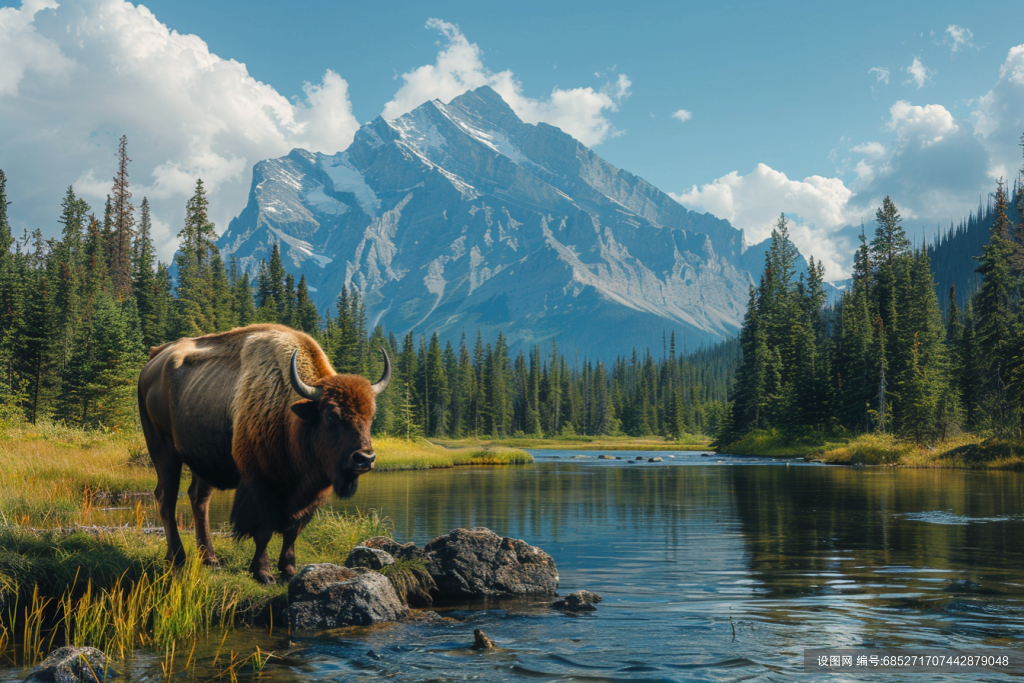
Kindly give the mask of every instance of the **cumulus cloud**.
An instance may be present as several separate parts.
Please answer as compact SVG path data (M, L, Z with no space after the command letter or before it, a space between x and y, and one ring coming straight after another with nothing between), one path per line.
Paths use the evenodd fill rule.
M965 48L975 48L973 41L973 32L969 29L955 24L951 24L946 28L943 42L950 47L951 53L954 55Z
M403 83L392 99L385 105L382 116L393 119L432 99L438 99L446 103L464 92L486 85L498 92L520 118L529 123L545 122L560 128L585 144L592 146L620 133L607 118L607 113L617 111L622 101L630 95L631 80L624 74L618 74L615 79L596 90L590 86L568 89L554 88L548 99L536 99L525 96L520 83L511 70L494 73L484 65L481 47L468 40L456 24L433 18L426 23L426 28L439 31L445 42L434 63L421 66L402 75Z
M755 243L768 238L780 212L792 219L791 238L804 255L811 255L824 263L829 277L842 277L847 271L846 239L834 234L837 229L850 223L855 217L849 208L853 193L841 179L811 176L802 180L790 179L782 172L761 163L749 174L741 175L735 171L704 185L695 185L681 194L672 194L673 198L692 210L709 212L743 229L748 242Z
M887 85L889 84L890 74L890 70L885 67L874 67L868 70L868 74L875 74L876 78L876 83L881 83Z
M934 70L925 67L918 57L914 57L911 65L902 69L909 75L908 81L904 81L904 85L911 84L916 85L917 89L921 89L930 80Z
M978 107L972 114L971 120L976 131L992 154L992 160L989 174L991 178L1013 178L1020 167L1021 161L1019 142L1024 128L1024 44L1010 48L1001 67L999 79L991 90L980 98Z
M670 115L681 122L685 122L690 120L693 115L689 110L684 109L680 109L676 111Z
M884 127L889 130L896 131L900 141L905 143L909 138L915 138L924 148L940 142L951 133L956 133L959 129L952 115L944 106L937 104L931 104L923 106L915 106L904 100L899 100L890 109L891 120Z
M147 195L152 205L160 258L169 259L196 178L201 176L210 193L212 217L221 231L246 202L252 163L302 147L331 152L346 148L359 125L352 114L346 80L328 70L319 84L306 84L304 102L293 102L249 75L244 64L214 55L200 37L176 33L160 22L146 7L116 0L25 0L20 8L0 8L0 114L5 134L0 137L0 163L9 177L8 193L14 227L42 228L46 234L55 234L60 200L69 183L99 212L113 180L117 140L123 133L128 136L132 188L137 205Z

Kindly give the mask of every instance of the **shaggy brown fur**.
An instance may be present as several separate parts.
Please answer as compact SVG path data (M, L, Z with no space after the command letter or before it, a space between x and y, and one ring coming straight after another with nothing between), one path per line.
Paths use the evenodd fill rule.
M231 519L237 536L253 536L257 547L251 570L259 582L273 581L265 548L273 532L283 533L284 543L278 569L287 577L294 574L294 540L332 488L340 497L354 494L358 475L372 468L374 454L369 431L375 411L375 392L369 381L360 376L336 374L318 344L310 336L280 325L253 325L223 333L182 339L151 349L150 359L140 375L138 396L142 426L158 476L156 494L167 535L169 560L180 563L185 558L174 516L182 463L189 465L193 480L189 490L195 520L197 541L208 563L216 563L209 537L208 502L214 488L237 489ZM297 348L299 377L307 384L323 388L323 396L316 402L298 397L290 387L290 357Z

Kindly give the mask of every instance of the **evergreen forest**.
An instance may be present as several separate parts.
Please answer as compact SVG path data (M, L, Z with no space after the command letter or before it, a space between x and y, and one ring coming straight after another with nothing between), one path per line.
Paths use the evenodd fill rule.
M218 332L253 323L280 323L311 334L328 354L336 370L376 378L382 372L381 346L392 356L395 374L389 391L379 397L374 432L399 436L463 436L660 435L676 439L688 434L716 434L727 416L726 400L739 347L735 341L685 355L678 350L674 331L663 335L658 352L635 349L608 364L565 353L555 342L543 355L539 346L512 356L502 335L487 344L478 331L465 331L457 348L432 336L406 334L400 339L380 327L368 329L360 291L343 288L333 312L321 317L310 298L307 282L286 273L277 244L253 277L220 255L202 180L197 180L180 233L174 268L157 261L148 201L143 198L136 211L130 185L127 140L121 137L111 191L99 215L69 186L61 204L59 238L44 239L39 228L16 239L7 219L6 175L0 176L0 419L49 420L86 428L125 429L137 425L136 380L151 347L177 338Z
M812 434L885 432L922 445L942 440L962 430L1018 439L1024 434L1024 280L1024 189L1018 182L1012 191L1000 180L990 209L946 235L936 249L912 245L903 229L898 208L888 196L877 210L875 231L870 240L862 233L851 284L834 307L826 307L821 286L822 268L812 262L808 276L794 276L797 253L790 240L785 215L778 219L758 287L751 287L749 307L740 336L741 358L730 396L731 406L717 442L723 446L754 430L777 430L791 437ZM930 255L951 253L948 242L967 250L982 220L991 227L972 268L946 274L940 281L949 284L941 307ZM967 293L957 291L956 280L971 288Z

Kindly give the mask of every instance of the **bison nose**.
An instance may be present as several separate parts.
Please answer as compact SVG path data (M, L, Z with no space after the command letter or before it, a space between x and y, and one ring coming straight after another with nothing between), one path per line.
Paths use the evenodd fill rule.
M375 454L358 451L352 455L352 461L354 469L358 471L367 471L373 468L375 460Z

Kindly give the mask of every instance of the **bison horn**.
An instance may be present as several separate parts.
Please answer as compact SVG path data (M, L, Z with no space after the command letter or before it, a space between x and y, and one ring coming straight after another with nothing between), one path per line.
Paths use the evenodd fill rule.
M382 377L378 382L372 385L375 395L381 394L387 387L391 378L391 365L389 357L387 353L383 347L380 347L384 360L384 368Z
M304 398L314 401L319 401L323 394L323 387L315 387L305 384L299 376L297 365L298 348L293 353L290 369L290 377L291 385L295 392Z

